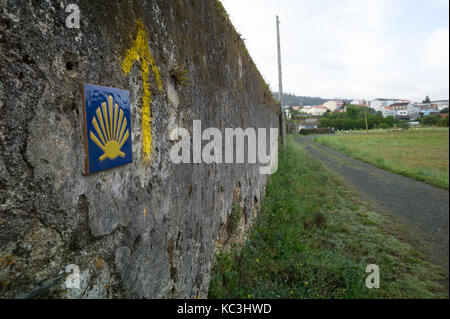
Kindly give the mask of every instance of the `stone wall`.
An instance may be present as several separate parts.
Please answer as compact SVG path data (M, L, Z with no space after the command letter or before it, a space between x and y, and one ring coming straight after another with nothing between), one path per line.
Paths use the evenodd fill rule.
M202 120L202 127L259 128L278 127L278 106L219 2L214 0L94 1L0 1L0 297L107 298L205 298L207 294L215 246L226 244L233 236L227 222L237 201L242 213L239 230L247 231L263 197L268 176L259 174L259 164L173 164L168 157L173 142L168 135L176 125L192 130L193 120ZM83 133L82 82L130 90L134 160L132 164L90 175L83 175L85 155ZM142 108L147 102L151 108L151 154L145 157L142 142ZM80 29L66 28L66 5L76 3L81 11ZM67 289L65 268L71 264L78 265L81 276L80 289ZM130 58L136 45L149 49L150 56L136 61ZM189 84L185 85L176 71L185 68ZM144 43L135 40L142 34Z

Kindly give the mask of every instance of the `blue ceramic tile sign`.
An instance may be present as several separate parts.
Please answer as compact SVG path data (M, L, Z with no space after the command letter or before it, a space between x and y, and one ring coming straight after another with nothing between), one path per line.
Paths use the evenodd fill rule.
M132 144L131 127L130 98L129 91L106 87L88 84L83 84L84 120L84 133L86 154L85 169L85 174L89 174L127 164L132 162Z

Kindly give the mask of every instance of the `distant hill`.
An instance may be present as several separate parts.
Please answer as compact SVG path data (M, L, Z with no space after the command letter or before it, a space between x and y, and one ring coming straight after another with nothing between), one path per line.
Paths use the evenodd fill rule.
M331 99L324 99L319 97L301 96L297 96L293 94L287 93L283 93L283 99L284 105L293 106L317 105L320 105L330 100ZM275 98L278 100L278 92L272 92ZM344 99L345 102L349 102L351 100Z

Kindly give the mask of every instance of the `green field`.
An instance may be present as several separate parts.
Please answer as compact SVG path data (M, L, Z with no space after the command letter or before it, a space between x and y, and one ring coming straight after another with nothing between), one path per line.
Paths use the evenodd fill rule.
M405 240L405 232L393 221L373 211L343 184L337 176L311 158L301 146L293 142L292 137L288 136L286 149L279 154L279 169L270 179L263 204L252 231L243 247L235 247L229 252L220 251L216 256L216 262L211 275L209 298L448 298L447 290L436 282L443 279L442 270L425 262L421 253ZM365 286L366 268L370 263L380 266L381 276L380 289L369 289Z
M354 132L350 134L338 134L334 136L326 136L316 137L315 141L323 145L343 153L351 157L362 160L368 163L395 173L410 177L444 189L449 189L449 133L448 129L420 130L399 131L389 130L384 131Z

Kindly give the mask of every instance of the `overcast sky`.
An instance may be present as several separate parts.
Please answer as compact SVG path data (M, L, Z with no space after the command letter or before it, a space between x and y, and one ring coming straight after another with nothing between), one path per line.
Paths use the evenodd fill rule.
M279 14L281 22L281 32L284 91L299 95L316 96L327 98L374 98L378 97L403 98L421 102L428 94L432 100L449 99L449 0L221 0L238 32L242 34L248 49L260 71L273 90L278 91L276 32L275 15Z

